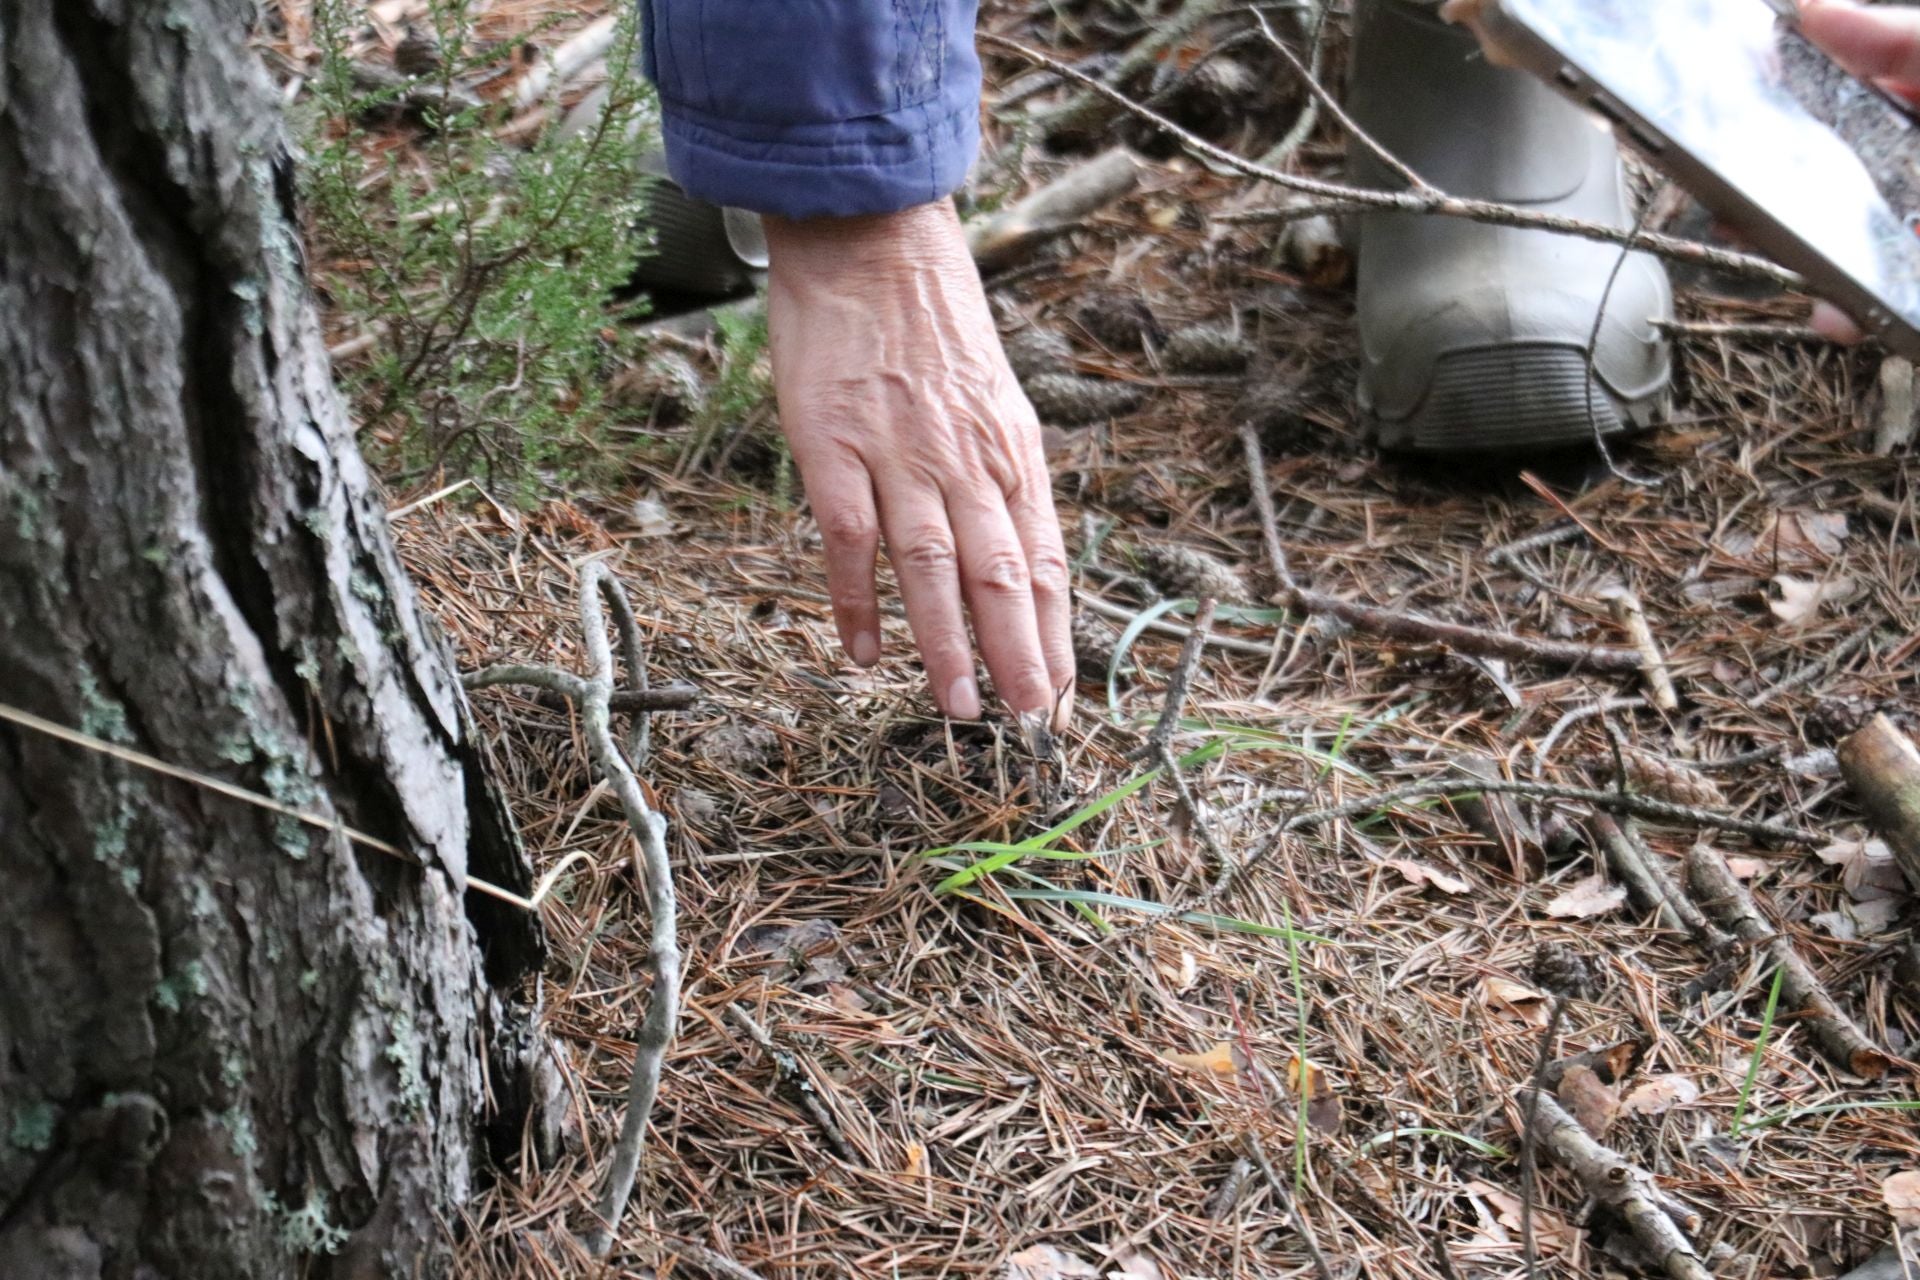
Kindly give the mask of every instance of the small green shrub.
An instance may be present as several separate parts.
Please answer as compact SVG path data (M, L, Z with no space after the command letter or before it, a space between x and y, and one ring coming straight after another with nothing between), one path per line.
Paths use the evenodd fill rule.
M312 30L323 57L307 111L305 189L321 288L369 347L340 372L364 445L390 477L407 481L438 470L475 475L525 501L538 497L544 483L590 480L612 460L607 440L606 372L628 357L637 303L614 303L644 245L635 233L646 194L635 151L653 144L657 110L636 65L638 26L628 5L608 57L606 108L594 125L565 138L549 125L528 147L499 137L503 107L473 104L469 83L504 65L528 39L486 48L476 35L473 0L432 0L419 34L438 45L438 67L419 79L368 89L350 54L359 5L351 0L318 0ZM456 104L437 113L430 102Z

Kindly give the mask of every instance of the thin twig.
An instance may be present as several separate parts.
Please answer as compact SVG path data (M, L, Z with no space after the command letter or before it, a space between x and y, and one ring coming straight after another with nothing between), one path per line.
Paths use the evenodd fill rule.
M1206 596L1198 602L1194 619L1168 683L1162 710L1140 754L1147 757L1157 758L1167 752L1173 735L1179 726L1192 682L1217 608L1217 600Z
M738 1003L730 1003L727 1007L728 1014L768 1057L778 1080L792 1091L838 1157L850 1164L856 1162L840 1127L819 1097L812 1083L793 1055L779 1048L765 1029Z
M1524 1100L1525 1116L1521 1133L1520 1196L1520 1224L1525 1275L1531 1280L1538 1276L1538 1257L1533 1225L1533 1207L1537 1158L1536 1121L1542 1083L1554 1055L1554 1050L1569 1002L1565 994L1555 992L1553 996L1549 1021L1543 1029L1538 1052Z
M1016 54L1104 97L1123 111L1158 127L1194 152L1243 175L1319 197L1341 200L1372 210L1453 217L1502 226L1538 229L1619 245L1629 244L1664 257L1797 290L1806 285L1801 276L1760 258L1662 234L1629 230L1491 201L1416 191L1398 192L1352 186L1286 173L1244 158L1208 142L1085 73L1021 43L992 33L980 32L979 42ZM1217 221L1228 224L1251 224L1267 220L1266 210L1219 216Z
M1439 194L1438 190L1362 128L1342 106L1338 99L1321 84L1317 68L1312 70L1275 34L1258 8L1250 6L1249 11L1253 16L1264 39L1301 78L1310 95L1356 140L1369 150L1388 168L1405 180L1411 188L1422 192ZM1315 55L1319 52L1316 38Z
M1287 1184L1280 1176L1269 1158L1259 1134L1250 1130L1247 1134L1248 1147L1285 1213L1292 1219L1312 1261L1319 1280L1335 1280L1334 1273L1317 1240L1316 1234L1295 1201Z
M1276 580L1282 588L1290 591L1297 588L1278 529L1277 515L1267 481L1264 455L1257 429L1247 424L1240 431L1254 505L1260 521L1265 549Z
M1749 701L1748 706L1756 709L1767 705L1784 694L1802 687L1836 669L1874 638L1874 628L1864 627L1838 643L1813 662L1800 668L1761 692Z

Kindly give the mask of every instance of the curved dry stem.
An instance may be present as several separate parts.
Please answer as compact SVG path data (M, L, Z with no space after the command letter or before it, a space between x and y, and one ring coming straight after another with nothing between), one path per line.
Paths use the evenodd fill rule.
M666 847L666 819L648 804L644 789L613 731L611 705L617 680L614 653L608 638L606 613L610 608L631 679L645 688L644 651L636 618L623 588L604 565L596 561L581 570L579 609L590 674L585 678L559 669L507 664L490 667L462 678L467 689L504 685L532 686L562 695L577 705L595 772L616 794L639 846L648 905L653 983L646 1013L635 1037L635 1058L621 1130L596 1209L598 1222L584 1237L585 1246L598 1257L608 1253L636 1179L642 1145L677 1019L682 962L677 944L677 899ZM645 716L629 739L629 751L637 758L646 751Z

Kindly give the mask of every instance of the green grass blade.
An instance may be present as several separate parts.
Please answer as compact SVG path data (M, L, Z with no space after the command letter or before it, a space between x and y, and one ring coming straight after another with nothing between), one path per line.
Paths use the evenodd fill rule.
M1088 906L1101 906L1164 916L1169 910L1165 904L1101 891L1050 887L1025 888L1016 887L1003 890L1010 899L1051 902ZM1280 939L1293 939L1336 945L1331 939L1247 920L1199 912L1183 912L1178 915L1180 920L1258 936Z
M1920 1100L1908 1099L1877 1099L1814 1105L1792 1109L1775 1115L1758 1118L1744 1125L1744 1131L1748 1133L1784 1124L1809 1116L1868 1110L1912 1111L1920 1109Z
M1761 1029L1752 1054L1739 1094L1735 1113L1730 1126L1729 1137L1737 1137L1742 1133L1744 1120L1766 1046L1769 1042L1785 969L1777 967L1763 1014Z
M1166 614L1182 606L1192 607L1195 602L1190 600L1163 600L1143 610L1128 623L1115 645L1107 675L1107 693L1110 712L1116 724L1123 724L1125 719L1119 705L1118 678L1126 657L1132 646L1151 624Z

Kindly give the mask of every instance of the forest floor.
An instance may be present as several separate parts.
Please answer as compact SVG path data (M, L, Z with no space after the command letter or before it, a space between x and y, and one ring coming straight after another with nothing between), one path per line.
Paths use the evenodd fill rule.
M1387 459L1362 443L1353 408L1352 295L1341 260L1279 253L1272 228L1222 225L1214 214L1273 199L1187 158L1167 157L1126 197L990 282L1007 330L1068 373L1134 389L1135 408L1046 433L1080 599L1086 665L1075 726L1046 759L1004 718L954 725L932 714L903 619L891 616L880 666L852 668L834 640L814 524L770 482L765 446L727 449L720 465L679 467L691 430L648 403L633 410L652 444L620 486L517 510L439 477L394 495L395 527L424 602L452 631L461 663L580 663L576 570L598 557L624 580L642 612L652 680L698 686L692 710L655 716L641 773L672 826L686 999L612 1275L708 1275L714 1253L766 1277L1373 1277L1523 1275L1521 1091L1552 1031L1554 1059L1602 1049L1593 1071L1549 1071L1567 1110L1683 1207L1699 1255L1722 1277L1838 1275L1888 1242L1901 1171L1920 1165L1909 1065L1920 999L1895 973L1911 922L1903 885L1838 778L1830 748L1874 711L1912 707L1920 618L1911 455L1875 456L1880 353L1827 347L1798 330L1804 300L1721 296L1683 282L1672 421L1617 451L1615 475L1498 474ZM505 1169L462 1228L470 1276L584 1275L572 1243L616 1132L650 964L632 837L568 713L491 691L475 701L539 870L575 860L542 910L554 951L537 995L561 1057L574 1125L558 1163ZM1627 894L1591 799L1459 795L1341 804L1478 769L1500 778L1671 799L1694 813L1637 819L1648 857L1681 880L1684 855L1709 843L1892 1068L1835 1066L1807 1009L1776 991L1765 946L1704 946ZM1256 427L1291 575L1321 594L1564 645L1632 646L1611 597L1636 596L1679 697L1663 712L1641 673L1444 647L1267 606L1274 580L1239 428ZM1530 1226L1543 1268L1659 1275L1662 1265L1562 1162L1541 1153ZM1205 592L1245 594L1217 616L1171 740L1178 780L1137 754L1165 704L1182 638L1128 620L1184 625ZM988 4L985 26L1072 59L1131 38L1122 22L1085 9L1071 30L1041 5ZM1017 196L1074 163L992 127L982 192ZM1224 374L1170 372L1157 339L1194 324L1239 334L1252 363ZM1343 137L1326 121L1288 159L1298 172L1338 173ZM1209 136L1259 150L1274 130L1227 103ZM1263 859L1192 918L1167 913L1256 852ZM1016 58L989 57L990 99L1033 86ZM1172 549L1199 550L1229 572L1214 586ZM698 337L672 347L707 372L719 356ZM1552 988L1569 967L1587 971L1558 1017ZM1743 835L1730 820L1790 827L1792 838ZM1770 337L1724 337L1710 325L1774 326ZM736 424L749 442L768 429L764 405ZM735 1005L772 1038L772 1056L744 1030ZM957 872L1017 843L989 874ZM1005 114L1060 101L1056 86Z

